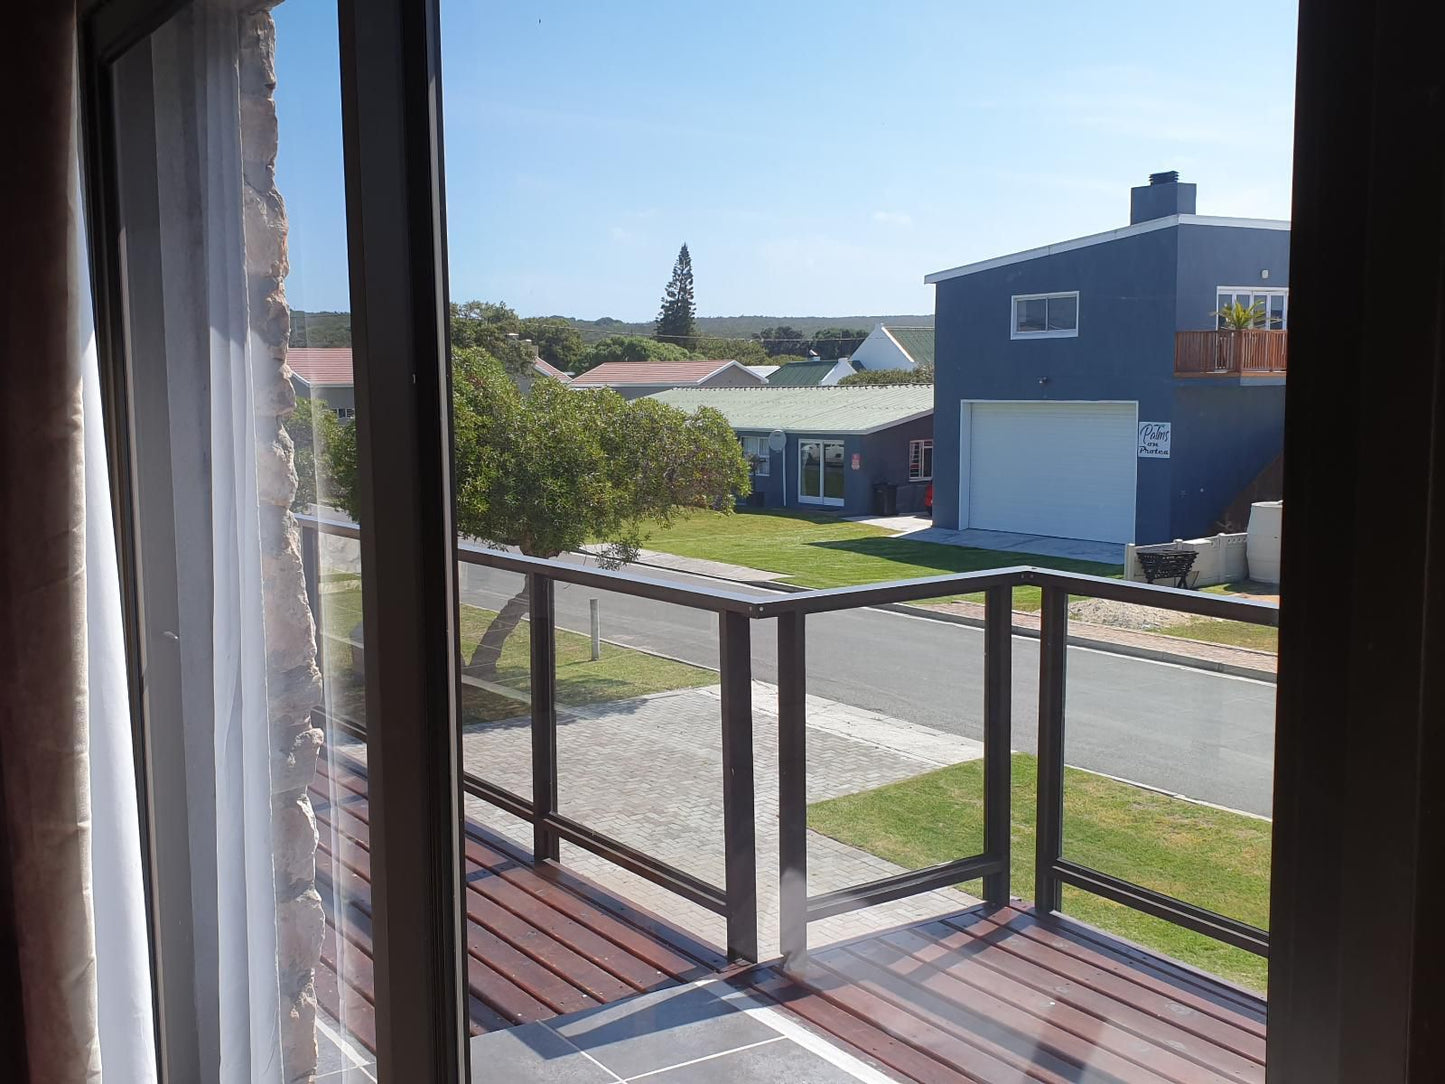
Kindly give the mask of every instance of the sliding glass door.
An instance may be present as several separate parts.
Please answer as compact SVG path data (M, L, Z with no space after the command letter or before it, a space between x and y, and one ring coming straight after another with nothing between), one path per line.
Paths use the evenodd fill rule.
M799 502L837 506L843 505L845 484L844 467L845 452L843 441L805 440L799 442L798 477Z

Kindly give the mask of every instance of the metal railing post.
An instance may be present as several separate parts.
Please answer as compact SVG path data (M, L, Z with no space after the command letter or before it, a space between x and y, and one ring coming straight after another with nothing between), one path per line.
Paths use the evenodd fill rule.
M985 594L984 672L984 854L1001 862L1001 870L983 877L983 894L986 901L997 906L1006 905L1010 899L1011 824L1011 689L1012 667L1012 586L988 588Z
M730 959L755 962L758 958L754 771L751 691L751 655L750 620L745 614L723 613L719 615L720 653L727 952Z
M1040 912L1053 912L1062 909L1062 885L1053 870L1063 854L1064 742L1068 609L1068 592L1062 588L1046 585L1042 588L1037 786L1035 905Z
M779 615L777 622L779 830L779 947L785 969L798 970L806 964L808 879L806 821L806 678L805 615L797 611Z
M536 572L527 574L530 634L530 683L534 828L533 837L534 862L557 861L561 853L558 835L545 824L545 818L558 812L555 627L554 586L551 578Z

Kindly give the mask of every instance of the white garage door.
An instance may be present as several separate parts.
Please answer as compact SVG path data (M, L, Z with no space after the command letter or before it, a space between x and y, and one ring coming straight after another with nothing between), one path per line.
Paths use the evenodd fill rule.
M963 403L966 461L963 465L960 509L967 509L967 526L972 528L1124 543L1134 540L1137 434L1137 406L1132 403L1061 402L1057 403Z

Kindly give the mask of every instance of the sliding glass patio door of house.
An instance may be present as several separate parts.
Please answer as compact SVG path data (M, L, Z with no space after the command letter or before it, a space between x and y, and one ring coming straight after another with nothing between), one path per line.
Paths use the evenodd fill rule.
M804 440L799 443L798 490L800 502L836 506L844 504L844 445L842 441Z

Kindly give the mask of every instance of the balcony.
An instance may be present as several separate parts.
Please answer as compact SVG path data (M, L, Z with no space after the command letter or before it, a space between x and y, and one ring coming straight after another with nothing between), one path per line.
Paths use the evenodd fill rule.
M1287 331L1281 330L1252 329L1248 330L1176 331L1175 375L1179 377L1240 377L1265 376L1284 377L1287 369L1288 344Z
M638 1006L638 1033L662 1030L658 998L712 999L684 1022L697 1029L741 1008L758 1020L801 1022L861 1065L880 1065L896 1078L933 1081L1092 1080L1264 1080L1265 1004L1260 996L1068 917L1065 904L1084 893L1257 956L1268 956L1268 932L1068 858L1065 845L1065 747L1070 596L1096 598L1268 626L1278 624L1274 606L1038 568L1019 567L852 588L771 594L699 586L462 546L463 570L527 581L530 673L515 717L498 724L518 737L531 763L465 754L468 992L474 1045L523 1027L532 1053L560 1037L605 1062L609 1054L586 1046L630 1033L626 1015ZM807 631L826 635L829 617L973 592L985 596L980 669L983 828L980 850L927 868L887 871L860 881L819 875L807 804L830 767L825 736L809 719L825 690L808 688ZM578 636L558 623L558 593L564 586L674 608L716 639L718 672L708 733L671 736L712 770L680 789L665 760L630 757L622 770L654 790L683 789L685 804L718 812L720 847L700 868L678 843L687 826L664 821L642 840L599 828L568 799L579 770L629 753L596 740L572 714L559 727L558 638ZM330 755L313 789L321 837L317 879L330 917L316 992L323 1014L366 1043L372 1035L365 721L345 716L332 699L325 719ZM1011 621L1016 587L1041 591L1041 628L1018 670L1037 685L1037 723L1015 728L1015 641L1024 642ZM1037 824L1033 901L1019 899L1011 882L1011 829L1026 812ZM1037 750L1037 804L1029 811L1014 808L1010 755L1025 744ZM306 532L311 589L317 593L317 534L357 538L355 526L311 521ZM880 918L864 933L838 937L837 919L868 909ZM667 1055L677 1063L720 1055L689 1047L677 1022ZM964 896L955 886L981 878L982 900ZM922 897L936 909L925 922L907 908ZM474 1059L503 1057L501 1048L473 1045ZM735 1055L782 1040L751 1038ZM646 722L631 708L621 721L639 730Z

